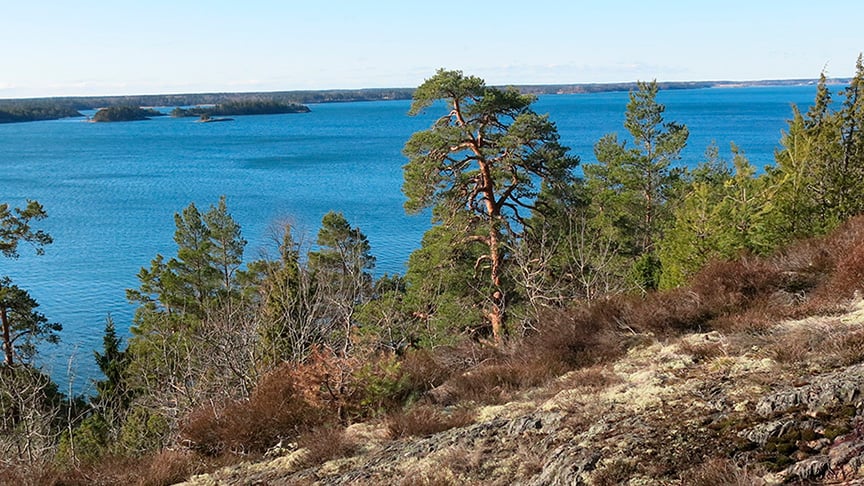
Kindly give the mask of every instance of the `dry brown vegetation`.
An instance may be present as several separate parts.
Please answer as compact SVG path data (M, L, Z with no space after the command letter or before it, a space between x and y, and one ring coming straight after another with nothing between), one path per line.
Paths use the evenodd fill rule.
M96 464L85 463L72 470L59 471L54 469L30 470L18 475L10 474L2 469L2 484L29 485L98 486L122 485L133 486L167 486L183 481L192 475L207 471L224 464L229 464L236 461L208 461L190 450L166 450L139 458L118 457L112 456L104 457Z
M720 485L731 486L757 486L765 483L755 475L751 474L745 469L738 466L726 458L716 458L700 465L688 471L682 475L682 483L691 486L716 486Z
M336 426L325 426L314 430L301 436L297 443L298 447L305 449L307 451L303 458L303 463L310 465L318 465L330 460L350 455L358 449L359 444L345 433L343 428Z
M475 413L471 410L466 408L455 408L451 410L442 409L428 405L412 406L409 410L391 413L387 418L386 423L391 437L395 439L414 436L427 436L456 427L460 427L473 422Z
M243 459L258 457L281 440L295 441L308 451L305 464L312 465L356 452L358 444L345 436L344 426L378 416L393 439L427 436L474 422L478 406L505 403L532 388L603 390L621 381L608 366L648 338L670 340L691 332L718 332L722 340L679 340L677 350L698 364L757 349L761 355L788 366L841 367L864 361L864 327L839 329L847 324L823 319L818 326L802 319L797 325L775 326L778 322L803 316L836 314L864 289L864 217L858 217L825 238L800 242L770 257L711 263L694 277L691 286L645 296L615 296L545 313L536 332L497 347L480 341L430 349L410 350L401 356L378 354L348 358L320 348L303 364L285 364L263 377L248 399L212 403L187 415L179 432L187 451L166 451L157 456L83 466L63 474L46 470L33 476L6 467L1 473L21 484L167 484L226 463L225 455ZM697 467L678 469L685 484L755 484L750 472L721 457ZM594 474L595 484L617 484L640 472L638 464L618 461L605 464ZM450 484L453 477L440 471L412 478L410 484ZM469 455L453 454L449 466L464 473L474 466ZM525 456L525 464L535 473L542 464L541 458Z

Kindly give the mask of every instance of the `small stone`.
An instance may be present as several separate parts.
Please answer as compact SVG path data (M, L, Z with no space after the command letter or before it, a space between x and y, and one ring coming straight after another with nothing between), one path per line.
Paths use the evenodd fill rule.
M808 448L815 451L820 451L827 446L831 444L831 439L823 438L818 439L806 442L803 445Z

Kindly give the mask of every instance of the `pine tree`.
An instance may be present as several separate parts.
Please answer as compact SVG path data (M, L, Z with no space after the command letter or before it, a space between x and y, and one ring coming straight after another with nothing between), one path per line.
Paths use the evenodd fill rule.
M243 383L246 378L246 355L237 347L230 332L237 331L237 339L245 339L245 329L240 332L239 327L249 324L248 312L240 307L242 293L237 276L245 242L240 235L239 227L227 211L224 199L202 214L193 203L175 215L174 241L177 245L177 255L169 259L157 254L148 267L139 271L140 288L127 290L127 299L139 305L135 314L128 349L129 388L152 406L168 409L191 406L206 397L211 390L207 388L211 381L237 377ZM220 360L221 370L208 369L214 360Z
M372 279L371 272L375 265L375 257L371 255L371 247L366 236L358 228L352 227L342 214L337 212L329 212L322 219L322 223L317 238L318 250L308 253L309 269L314 273L317 290L326 301L329 308L323 317L332 324L327 328L341 329L341 337L333 340L346 354L351 343L351 333L354 322L353 315L356 307L370 298L372 287Z
M559 144L557 130L547 117L536 114L531 109L534 98L511 89L503 90L486 86L482 79L443 69L417 87L409 114L416 114L440 101L446 102L447 112L428 129L415 133L406 144L403 152L410 160L405 166L403 191L407 197L406 210L413 213L432 207L434 221L447 228L457 246L473 246L483 249L474 266L489 282L484 313L496 342L503 338L508 291L504 279L508 262L506 247L519 237L541 183L560 184L569 182L578 160L567 155L567 149Z
M43 207L36 201L28 200L25 208L10 208L7 203L0 203L0 253L9 258L16 258L20 255L18 249L21 242L29 243L33 245L37 254L40 255L44 253L44 246L52 243L52 238L42 230L34 230L31 225L33 222L42 220L48 216Z
M240 289L236 279L236 272L242 262L243 250L246 244L240 233L240 227L227 211L224 196L217 206L212 206L203 216L193 203L174 216L175 226L174 240L177 245L177 256L166 261L162 255L156 255L149 268L142 268L138 275L141 282L140 288L127 290L129 300L140 303L139 311L144 314L156 312L177 318L181 317L190 322L204 322L208 310L219 304L222 297L238 298Z
M42 341L55 344L59 341L59 337L56 333L62 331L62 326L57 323L52 323L42 314L35 310L39 305L28 292L13 284L9 277L2 277L0 281L0 327L2 327L2 340L4 359L3 364L8 367L18 364L28 364L36 353L38 343Z
M629 148L627 140L621 141L616 134L605 135L594 147L597 163L585 165L585 177L594 207L594 225L614 231L614 238L620 242L622 252L633 260L633 281L644 290L656 288L658 271L655 242L662 237L662 230L672 214L667 202L678 190L682 169L674 166L686 144L689 133L686 126L663 120L665 106L657 102L658 86L656 81L650 83L640 82L636 90L631 92L627 106L624 125L634 146Z
M242 262L244 249L247 242L241 235L240 225L232 218L227 209L226 197L222 196L216 206L211 208L204 216L204 221L208 230L211 243L210 254L211 264L219 271L221 279L221 293L224 297L230 295L236 297L235 275Z

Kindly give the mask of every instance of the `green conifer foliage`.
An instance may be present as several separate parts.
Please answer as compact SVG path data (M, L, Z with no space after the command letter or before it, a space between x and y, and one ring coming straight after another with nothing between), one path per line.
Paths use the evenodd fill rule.
M848 86L839 92L843 99L838 109L823 73L820 78L813 106L804 114L793 107L793 117L781 140L781 149L775 154L776 166L767 168L771 184L775 185L776 209L771 225L776 239L781 242L828 232L847 219L864 211L864 146L864 64L860 55L856 64L856 73Z
M592 198L594 225L611 230L623 254L630 257L634 263L634 283L645 291L657 287L657 263L655 243L662 237L662 230L670 219L671 209L667 203L679 189L682 170L674 165L678 160L689 135L686 126L663 120L665 106L657 102L658 86L656 82L639 82L637 90L631 92L626 111L624 125L632 140L632 148L626 140L619 140L617 134L608 134L595 144L594 152L598 163L585 165L586 182Z
M351 344L351 335L354 324L354 313L357 307L371 297L372 285L371 272L375 265L375 258L371 253L371 247L366 236L357 227L352 227L341 213L331 211L324 216L317 238L318 250L308 253L309 269L314 273L317 290L323 300L322 318L325 333L330 335L329 342L346 354Z
M44 253L44 246L52 243L52 238L42 230L34 230L31 226L32 222L43 220L47 215L43 207L36 201L28 200L25 208L12 208L6 203L0 203L0 253L9 258L17 258L19 254L18 249L21 242L29 243L34 246L36 253L40 255Z
M138 304L128 348L128 367L129 387L145 404L132 405L152 407L146 412L155 416L192 406L207 395L209 360L222 359L228 354L225 376L231 370L245 377L246 361L240 350L229 348L227 327L247 322L238 305L243 294L237 272L245 244L237 224L229 214L223 196L218 204L202 214L193 202L174 217L176 227L174 239L177 245L177 256L167 259L159 254L152 260L149 268L142 268L139 274L140 288L127 290L127 299Z
M474 266L489 284L483 287L483 313L496 340L501 341L504 332L505 310L509 297L504 275L509 264L506 248L520 235L541 183L560 184L569 182L578 160L567 155L567 149L558 143L557 129L549 119L530 110L535 97L520 94L514 89L503 90L486 86L482 79L442 69L416 89L409 114L416 114L440 101L446 103L446 112L429 129L414 133L402 150L409 160L405 166L403 191L407 197L405 209L411 213L433 207L433 219L450 233L456 246L472 246L479 254Z
M59 337L56 333L62 330L62 326L57 323L52 323L42 314L35 310L39 305L28 292L13 284L9 277L3 277L0 281L0 328L2 326L3 364L10 367L19 364L28 364L35 354L37 344L42 341L55 344L59 341Z
M681 285L710 260L734 258L743 253L766 253L776 245L768 229L773 208L771 188L765 179L755 177L755 169L741 152L732 145L734 173L729 171L723 162L717 163L717 148L709 148L709 161L693 172L691 184L682 201L674 210L674 220L659 243L658 255L662 269L659 287L670 288Z
M94 358L105 379L96 381L95 385L97 393L96 402L96 408L105 416L112 418L119 417L128 407L132 396L128 388L127 381L128 353L122 349L122 339L117 335L113 319L109 315L106 319L103 337L103 352L94 351Z

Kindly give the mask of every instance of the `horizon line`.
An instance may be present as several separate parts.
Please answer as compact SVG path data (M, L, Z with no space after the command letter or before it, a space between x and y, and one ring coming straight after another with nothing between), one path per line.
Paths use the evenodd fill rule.
M33 100L114 98L206 95L253 95L276 94L329 92L348 93L352 92L397 90L396 91L413 90L417 87L362 87L360 88L334 88L239 91L218 90L212 91L162 92L115 94L73 95L35 96L0 98L0 102L7 101L28 101ZM654 79L660 87L699 88L765 86L789 86L815 84L820 78L787 78L740 80L699 80L677 81L659 81ZM492 84L488 86L500 88L507 87L533 89L569 88L576 90L580 88L611 88L604 91L623 91L635 86L644 79L634 81L610 82L560 83L516 83ZM826 77L827 84L832 85L848 83L852 77ZM590 91L569 91L558 94L571 94L590 93Z

